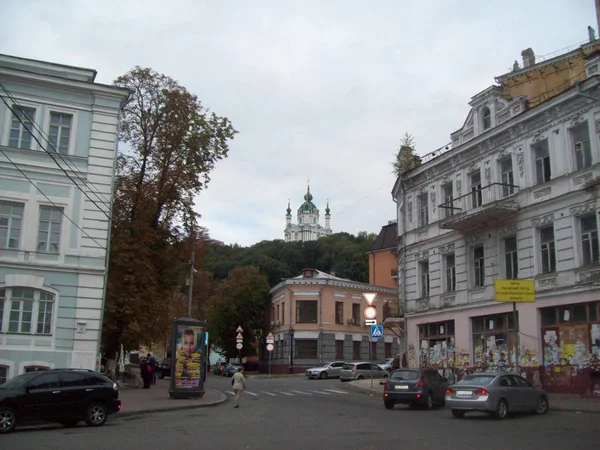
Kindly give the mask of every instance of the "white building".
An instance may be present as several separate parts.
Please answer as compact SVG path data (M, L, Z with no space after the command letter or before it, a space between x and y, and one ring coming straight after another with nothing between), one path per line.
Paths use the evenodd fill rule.
M105 280L117 142L118 113L129 97L129 90L95 83L95 70L0 55L0 243L0 382L27 371L59 367L96 368L105 294Z
M312 201L313 197L310 191L310 186L307 186L307 192L304 197L304 203L297 209L297 224L291 223L292 217L289 201L286 213L286 226L284 233L286 242L297 241L313 241L319 239L320 237L332 234L330 223L331 215L328 201L325 211L325 227L322 227L319 222L319 210Z
M522 95L507 99L500 86L493 86L476 95L469 104L472 108L462 128L452 135L452 144L424 158L422 165L402 175L395 184L393 194L398 213L400 294L405 306L409 366L430 365L445 368L472 366L497 368L517 365L527 368L552 367L552 376L546 380L541 370L531 370L545 383L552 378L559 385L568 376L573 384L572 367L581 372L594 364L594 355L600 358L600 274L598 232L600 161L600 93L599 58L591 55L585 64L587 72L583 82L558 90L534 107L528 109L528 99ZM517 303L517 323L513 321L512 303L495 302L494 283L496 279L529 279L535 281L536 303ZM554 61L530 62L526 70L550 70Z

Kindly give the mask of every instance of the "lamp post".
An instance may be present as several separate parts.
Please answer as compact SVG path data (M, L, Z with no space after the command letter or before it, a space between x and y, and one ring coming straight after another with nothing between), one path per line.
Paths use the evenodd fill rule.
M290 360L289 367L289 373L292 374L294 373L294 359L293 361L294 353L294 336L295 330L290 326L288 333L290 337L290 357L289 362Z

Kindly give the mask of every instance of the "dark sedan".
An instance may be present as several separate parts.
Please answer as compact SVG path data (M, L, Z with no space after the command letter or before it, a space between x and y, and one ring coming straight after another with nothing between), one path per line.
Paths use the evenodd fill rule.
M225 367L224 372L224 376L229 377L231 377L240 370L240 369L244 367L240 364L233 363L235 364L229 364Z
M391 372L389 379L382 383L384 387L383 396L384 405L386 409L393 409L395 404L407 404L413 407L422 406L430 410L435 404L444 405L447 386L447 380L439 375L435 369L399 369Z

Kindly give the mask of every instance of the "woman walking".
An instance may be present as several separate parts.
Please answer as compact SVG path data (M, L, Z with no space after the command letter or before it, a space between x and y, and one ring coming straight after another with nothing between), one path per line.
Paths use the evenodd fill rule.
M234 408L238 408L241 398L242 393L246 388L245 382L245 378L243 374L245 368L240 367L238 371L233 375L232 380L232 384L235 396L235 403Z

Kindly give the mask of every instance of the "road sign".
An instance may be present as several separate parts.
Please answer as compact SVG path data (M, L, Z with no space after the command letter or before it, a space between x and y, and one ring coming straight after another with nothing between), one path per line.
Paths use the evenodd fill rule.
M238 326L236 330L236 333L243 333L243 330L241 326Z
M371 327L371 337L374 338L382 338L383 336L383 325L374 325L372 326Z
M365 320L365 326L370 326L377 325L377 320L375 319L369 319Z
M272 343L268 343L266 346L266 350L270 352L274 350L274 345Z
M375 307L371 306L367 306L364 310L363 313L365 318L368 319L375 319L377 315L377 311Z
M243 335L240 333L238 333L236 337L236 339L243 339Z
M367 302L368 305L371 306L375 300L377 296L377 293L362 293L363 297Z
M236 342L239 343L243 343L243 339L236 339Z
M208 346L209 340L209 333L207 330L205 333L205 345Z
M267 345L268 344L273 344L274 342L274 335L271 333L269 333L266 338Z
M243 348L243 344L241 343L237 343L236 345L236 349L241 350Z
M500 302L535 302L535 284L534 280L494 280L495 301Z

